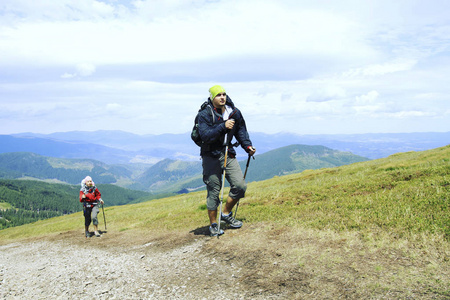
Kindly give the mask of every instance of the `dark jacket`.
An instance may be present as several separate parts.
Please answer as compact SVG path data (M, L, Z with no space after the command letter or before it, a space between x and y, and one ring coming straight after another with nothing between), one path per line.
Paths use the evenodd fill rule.
M214 107L210 99L208 99L208 105L211 107L206 107L201 111L199 113L198 126L198 130L203 143L200 155L205 156L219 157L221 152L225 152L225 135L229 132L233 136L227 135L227 139L229 142L229 152L230 156L235 156L236 152L231 143L232 136L235 137L237 141L246 152L248 152L248 148L252 146L246 126L245 121L239 109L237 109L231 99L227 96L226 105L230 106L233 110L229 118L235 120L234 128L230 131L226 129L224 121L221 112L218 112Z

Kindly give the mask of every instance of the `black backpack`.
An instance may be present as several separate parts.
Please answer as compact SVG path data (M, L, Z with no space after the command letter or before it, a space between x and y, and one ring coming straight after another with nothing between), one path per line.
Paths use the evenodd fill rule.
M194 122L194 126L191 132L191 139L200 147L202 146L203 142L201 139L198 129L198 123L199 113L203 110L207 108L209 108L209 109L211 113L213 124L215 120L214 115L214 113L212 108L208 103L208 101L205 101L201 106L195 118Z

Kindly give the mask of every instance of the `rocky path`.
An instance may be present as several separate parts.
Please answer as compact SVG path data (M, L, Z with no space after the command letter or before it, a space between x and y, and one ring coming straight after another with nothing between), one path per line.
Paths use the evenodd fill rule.
M209 239L205 238L194 239L190 243L164 251L154 248L152 242L130 246L102 246L99 240L103 238L92 238L85 241L77 235L76 237L54 240L40 240L2 245L0 249L0 299L165 299L246 299L245 293L239 285L240 269L232 264L221 262L212 255L200 250Z
M146 232L127 231L106 233L100 238L93 237L86 239L80 231L63 232L57 235L6 244L0 241L0 299L234 299L448 299L448 254L446 250L418 249L404 246L400 249L389 247L375 247L365 244L355 235L342 235L304 230L293 233L283 229L250 225L238 230L229 230L219 239L205 236L205 227L190 231Z

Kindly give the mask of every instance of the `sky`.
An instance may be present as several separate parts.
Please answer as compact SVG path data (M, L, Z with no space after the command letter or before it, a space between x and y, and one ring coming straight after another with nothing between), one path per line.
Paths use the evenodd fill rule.
M337 1L273 0L134 0L0 0L0 135L26 132L43 133L74 131L120 130L137 134L187 133L192 129L194 118L200 106L209 97L208 88L219 83L244 115L249 132L312 134L400 133L413 132L450 132L450 1L446 0L343 0Z

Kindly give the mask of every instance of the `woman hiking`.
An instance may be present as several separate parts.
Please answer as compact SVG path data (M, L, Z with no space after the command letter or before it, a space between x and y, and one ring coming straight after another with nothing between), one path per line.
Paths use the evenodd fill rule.
M88 176L82 180L80 192L79 201L83 203L83 211L85 219L85 234L86 238L90 237L89 226L92 221L94 228L95 232L94 233L97 238L101 236L98 230L98 217L99 212L98 203L103 204L104 202L101 198L101 193L95 185L91 177Z

